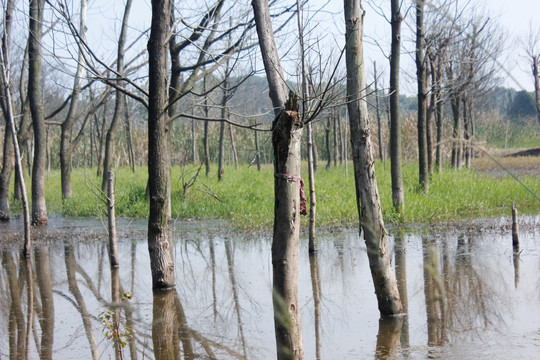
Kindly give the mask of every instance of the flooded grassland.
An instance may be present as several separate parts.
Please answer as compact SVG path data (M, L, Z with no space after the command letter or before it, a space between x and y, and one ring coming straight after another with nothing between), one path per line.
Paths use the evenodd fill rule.
M271 235L238 236L219 223L177 222L172 233L176 274L176 290L153 294L146 237L146 225L144 221L118 222L120 267L111 271L107 254L107 239L103 225L97 220L51 219L47 230L36 231L32 257L27 261L20 255L21 244L13 241L21 227L17 220L9 224L0 224L1 269L0 274L0 359L24 357L54 359L151 359L155 358L266 359L276 358L271 291ZM393 233L391 238L392 260L406 312L404 317L380 320L364 245L354 228L319 234L319 252L309 257L305 238L301 243L299 287L305 359L359 359L368 358L427 359L487 359L536 358L540 351L540 217L522 217L520 251L514 252L507 220L492 220L430 231L423 235Z

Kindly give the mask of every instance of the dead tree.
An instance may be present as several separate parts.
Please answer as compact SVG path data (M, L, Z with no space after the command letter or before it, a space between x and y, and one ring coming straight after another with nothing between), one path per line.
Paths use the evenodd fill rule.
M365 239L370 267L378 303L379 310L382 315L395 315L402 312L402 306L396 280L390 261L390 257L382 214L374 166L374 162L367 107L365 97L366 82L364 69L363 46L363 19L364 13L361 0L344 0L345 6L347 82L347 98L356 190L360 229Z

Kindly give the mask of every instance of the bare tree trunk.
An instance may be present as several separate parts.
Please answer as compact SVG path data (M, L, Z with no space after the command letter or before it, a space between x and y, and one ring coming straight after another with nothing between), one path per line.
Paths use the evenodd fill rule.
M436 121L436 152L435 165L437 172L441 172L442 160L442 152L441 148L442 136L443 106L443 103L441 93L441 83L442 77L441 60L439 55L433 63L432 61L432 66L435 66L432 71L433 77L433 84L434 88L433 91L435 95L435 105L436 113L435 111Z
M333 113L333 152L334 166L335 168L338 164L337 165L338 158L338 146L337 131L337 127L338 115L336 110L334 110Z
M300 172L302 124L299 119L297 97L291 93L287 99L287 89L284 79L271 25L268 0L252 0L259 42L269 86L269 92L275 112L273 127L272 141L274 152L274 185L275 189L274 222L272 249L273 279L273 302L277 355L277 359L303 359L303 347L300 312L298 301L298 256L300 221L300 187L301 183Z
M471 164L472 149L471 144L472 135L471 112L471 108L470 99L466 95L462 97L463 110L463 114L464 136L464 142L463 146L465 165L466 168L470 168Z
M79 96L81 89L81 78L84 69L82 47L80 47L77 62L77 68L74 79L69 109L65 119L61 124L60 149L61 186L63 199L72 198L71 178L72 166L72 154L73 150L72 137L72 132L76 119L79 100ZM86 12L88 3L87 0L81 0L80 7L79 29L78 30L80 38L84 41L86 38ZM49 153L47 147L47 155ZM48 138L48 130L47 135Z
M343 166L344 156L344 144L343 133L342 124L341 109L339 109L338 112L338 129L339 149L339 164Z
M113 269L119 267L118 249L116 231L115 204L114 179L114 175L112 171L107 171L107 179L108 183L107 188L108 192L107 196L108 204L108 211L109 253L110 265Z
M418 119L417 123L418 141L419 173L419 183L425 193L429 192L429 179L427 167L426 130L426 100L427 96L426 75L426 67L424 53L424 10L425 0L416 0L416 65L417 73L418 95Z
M327 156L327 161L326 168L327 170L331 168L332 164L332 157L330 143L330 135L331 131L330 116L327 120L325 130L325 141Z
M191 126L192 146L192 164L194 165L198 162L197 141L196 127L196 123L194 119L192 119Z
M170 179L169 169L170 165L167 134L168 130L168 115L166 111L168 86L167 81L168 71L167 62L167 49L170 24L171 4L170 0L152 0L152 18L150 36L148 43L149 63L149 95L148 118L148 159L150 211L148 225L148 244L152 277L152 285L155 290L175 287L173 254L168 232L169 224L169 210L168 191Z
M313 167L314 173L316 173L318 168L319 155L318 150L315 133L315 128L313 123L312 125L312 130L313 150ZM345 145L346 147L346 143L345 141Z
M390 262L387 242L373 162L373 157L365 92L366 85L364 69L363 48L362 36L363 32L363 8L360 0L344 0L345 8L347 83L347 98L355 176L356 195L360 226L363 231L372 276L379 309L382 315L395 315L402 312L402 306L395 277Z
M391 0L391 20L392 34L390 64L390 125L390 151L391 169L392 197L393 205L396 212L401 215L404 211L404 194L402 178L401 159L400 120L399 82L401 27L402 17L400 11L400 0Z
M460 149L461 145L460 136L460 95L453 93L455 94L451 94L451 105L453 117L452 147L452 152L451 156L452 168L455 170L460 168L461 160L461 153Z
M113 166L114 141L114 137L124 110L126 99L126 95L119 90L115 90L115 107L111 123L107 132L105 143L105 148L103 168L102 191L107 194L108 176L108 172L112 170ZM121 30L119 37L117 51L116 69L118 74L124 74L124 46L125 46L129 15L131 7L132 0L127 0L124 8L124 12ZM124 86L120 76L118 76L118 86Z
M224 122L220 122L219 140L218 163L218 181L219 181L223 180L224 170L224 142L225 124Z
M29 61L28 94L33 124L34 136L34 158L32 174L32 223L35 225L46 224L48 219L45 196L45 185L46 151L45 147L46 139L46 127L44 117L40 86L42 65L41 60L41 45L42 31L44 0L30 0L29 13Z
M427 167L427 171L428 177L432 175L433 169L433 161L432 152L433 148L432 141L432 127L433 117L435 109L435 101L436 101L433 89L432 88L430 97L426 96L426 127L425 125L426 133L426 147ZM431 64L429 60L429 56L425 56L428 63L426 65L426 88L430 88L430 80L432 75ZM433 87L434 84L431 84L431 87Z
M132 135L131 124L129 108L129 106L127 102L127 98L126 96L125 105L125 116L126 126L127 138L129 154L129 162L133 173L135 173L136 167L135 160L135 156L134 152Z
M206 177L209 177L210 171L210 161L209 138L209 127L210 125L207 119L204 124L204 136L203 140L204 144L205 169L206 173ZM203 90L205 94L204 105L204 110L206 118L209 118L209 113L208 98L209 94L207 92L207 81L205 76L203 82Z
M376 114L378 134L379 159L382 161L384 160L383 150L382 131L381 123L380 108L379 98L378 91L378 76L376 64L376 61L373 62L374 70L374 93L376 101Z
M4 37L3 43L0 49L1 82L3 85L2 87L4 91L2 105L4 111L6 122L6 133L8 133L7 128L8 126L10 128L11 142L15 159L16 178L18 178L22 195L24 227L24 256L29 257L31 253L31 245L30 222L29 209L23 172L20 152L18 144L13 111L10 84L10 66L9 53L5 53L4 50L9 51L9 47Z
M231 124L228 124L230 138L231 144L231 148L234 162L236 170L238 170L239 166L238 156L237 153L234 135L233 129Z
M312 253L316 251L315 242L316 205L315 181L314 177L313 154L313 130L311 122L307 123L307 149L308 175L310 192L309 231L308 253ZM302 88L303 108L302 110L305 114L310 107L310 95L308 83L308 78L306 68L306 59L304 39L303 11L301 1L297 0L297 14L299 35L299 39L302 63L301 64Z
M255 149L256 155L255 153L257 168L257 169L260 173L261 168L260 147L259 145L258 132L257 130L254 130L255 145Z

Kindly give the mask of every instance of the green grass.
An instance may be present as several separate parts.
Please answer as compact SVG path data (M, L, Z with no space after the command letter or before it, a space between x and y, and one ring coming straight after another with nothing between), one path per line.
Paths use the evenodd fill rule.
M509 177L495 178L465 169L456 172L445 168L440 174L434 174L431 180L429 194L418 191L418 167L409 163L402 168L405 193L405 215L400 219L393 210L391 197L390 166L388 161L385 168L381 162L376 164L377 177L385 221L391 223L434 223L471 218L509 216L512 200L522 214L540 214L540 202L522 186ZM172 193L171 197L173 218L184 219L228 220L233 226L242 229L252 229L271 228L273 221L273 186L274 180L271 166L267 165L259 172L253 167L242 166L238 171L231 167L226 167L224 180L219 182L214 171L207 179L203 170L194 185L183 194L182 168L174 167L171 172ZM319 170L316 175L317 215L317 224L321 227L352 226L357 225L358 215L356 205L352 162L346 173L345 166ZM59 171L52 171L46 180L46 195L49 215L93 217L105 216L105 206L90 189L102 181L95 174L95 169L83 170L78 169L73 172L72 180L73 198L63 201L61 196ZM145 218L148 213L148 205L145 195L147 176L147 168L139 168L135 174L128 167L115 170L116 214L120 217ZM540 176L532 175L520 179L537 194L540 194ZM195 174L195 168L185 168L186 180ZM306 185L306 194L309 198L307 175L304 165L303 174ZM14 212L20 212L20 204L14 204ZM303 226L307 225L308 217L302 217ZM219 200L209 194L214 194Z

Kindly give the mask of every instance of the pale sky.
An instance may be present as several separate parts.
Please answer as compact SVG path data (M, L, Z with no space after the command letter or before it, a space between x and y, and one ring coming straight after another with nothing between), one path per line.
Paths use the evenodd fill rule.
M504 86L533 91L533 83L529 65L524 57L523 49L519 42L521 38L525 37L531 26L535 29L540 29L540 0L469 0L473 4L484 8L488 15L501 25L508 37L505 54L500 57L499 61L515 80L508 79L503 82ZM372 70L372 61L376 59L378 68L386 71L383 80L387 78L388 61L383 54L383 50L388 52L390 45L390 25L377 12L371 4L382 4L388 14L389 0L364 0L363 4L366 11L365 22L365 41L366 72L371 76ZM113 18L121 19L124 1L96 0L90 1L89 18L89 28L100 33L102 49L104 53L108 52L105 42L110 41L114 50L118 30L119 20L114 24ZM317 26L320 31L327 35L327 41L343 43L343 0L310 0L310 7L317 8L322 4L327 3L328 12L321 15L321 23ZM407 54L407 50L414 49L414 35L408 26L404 23L402 27L403 34L402 67L402 92L412 94L416 93L416 86L413 54ZM134 0L130 24L134 29L150 25L150 9L149 0ZM406 22L414 21L414 10L410 10ZM501 71L500 77L507 78L505 71ZM373 39L379 40L380 47L375 45ZM412 0L404 0L404 4L412 4ZM463 4L468 0L458 0Z

